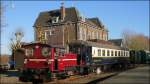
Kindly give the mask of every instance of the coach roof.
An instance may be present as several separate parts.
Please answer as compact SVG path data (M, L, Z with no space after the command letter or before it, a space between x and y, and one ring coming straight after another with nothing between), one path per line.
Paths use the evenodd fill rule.
M112 43L111 45L110 42L109 43L106 40L105 43L104 42L100 42L100 41L99 42L92 42L92 41L82 41L82 40L77 40L77 41L74 41L70 43L70 45L80 45L81 44L81 45L86 45L86 46L93 46L93 47L108 48L108 49L125 49L119 46L117 46ZM102 41L102 40L101 41Z

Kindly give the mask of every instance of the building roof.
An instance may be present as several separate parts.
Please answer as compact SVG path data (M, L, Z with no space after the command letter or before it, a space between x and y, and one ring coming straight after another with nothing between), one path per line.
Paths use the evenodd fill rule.
M40 12L40 13L36 20L34 24L34 27L43 26L49 26L53 25L52 22L52 17L56 16L60 18L59 19L60 19L61 13L60 14L60 9L56 9L56 10L47 11L43 12ZM79 12L75 7L68 7L70 8L65 8L65 17L63 22L62 22L59 20L58 24L59 23L63 23L64 21L64 23L67 22L77 22L82 19L80 18L82 17ZM85 22L92 25L97 26L101 28L103 28L103 26L101 22L100 22L98 18L88 18L90 19L85 18Z
M52 25L51 20L52 22L52 17L56 16L60 18L61 13L60 15L60 9L56 9L56 10L47 11L43 12L40 12L40 13L34 24L34 26L45 26ZM69 8L65 8L65 15L66 13L64 20L64 22L69 21L74 22L78 21L78 14L79 16L78 12L79 13L76 9L75 7L71 7Z
M96 17L94 18L88 18L88 20L92 21L92 22L102 28L103 28L103 25L101 21Z
M111 42L118 46L121 46L122 44L122 39L112 39L108 41Z

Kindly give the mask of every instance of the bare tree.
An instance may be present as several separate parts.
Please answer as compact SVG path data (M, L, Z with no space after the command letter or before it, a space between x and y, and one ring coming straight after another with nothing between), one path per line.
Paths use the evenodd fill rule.
M137 50L149 50L149 38L145 36L142 34L140 34L130 30L125 30L125 32L124 30L122 34L123 40L123 46L125 46L127 48Z
M23 38L24 34L22 30L21 29L17 29L14 35L15 36L10 39L11 43L10 42L11 50L15 50L19 48L21 48L21 39Z
M14 36L10 39L11 43L10 44L10 48L12 52L12 56L11 59L14 63L15 59L15 54L16 50L21 48L21 39L23 38L24 34L22 30L23 29L17 29L15 33L14 32ZM11 69L14 69L15 65L11 65Z

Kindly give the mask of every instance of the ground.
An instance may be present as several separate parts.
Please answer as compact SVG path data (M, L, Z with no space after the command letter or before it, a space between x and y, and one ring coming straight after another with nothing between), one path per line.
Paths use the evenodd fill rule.
M119 74L108 79L100 82L97 84L150 84L150 67L146 66L144 67L139 67L134 69L128 70Z
M143 67L139 67L132 69L130 69L126 71L121 72L117 72L117 73L116 75L116 71L114 76L113 74L114 74L114 72L112 73L102 73L98 75L95 74L95 73L87 75L88 76L75 76L65 79L55 81L46 83L44 84L49 84L53 83L57 84L62 83L70 83L68 84L73 83L71 84L77 83L75 84L85 83L94 84L92 83L101 84L150 84L150 67L146 66L141 66ZM6 72L1 73L3 72L0 73L0 84L17 84L15 83L20 84L33 84L30 82L20 82L18 78L19 74L18 75L18 71L14 70L10 70ZM109 77L107 77L111 75L113 75L113 76Z

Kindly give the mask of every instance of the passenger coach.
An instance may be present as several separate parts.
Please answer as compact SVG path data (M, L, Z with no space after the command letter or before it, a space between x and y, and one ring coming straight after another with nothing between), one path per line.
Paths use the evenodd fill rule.
M115 45L109 42L106 42L106 40L104 44L104 41L99 42L83 41L76 41L71 43L70 44L70 52L78 53L77 54L82 57L80 58L85 60L87 64L91 64L93 66L101 66L102 70L104 70L109 69L113 67L114 68L126 68L129 64L129 51L126 49Z

